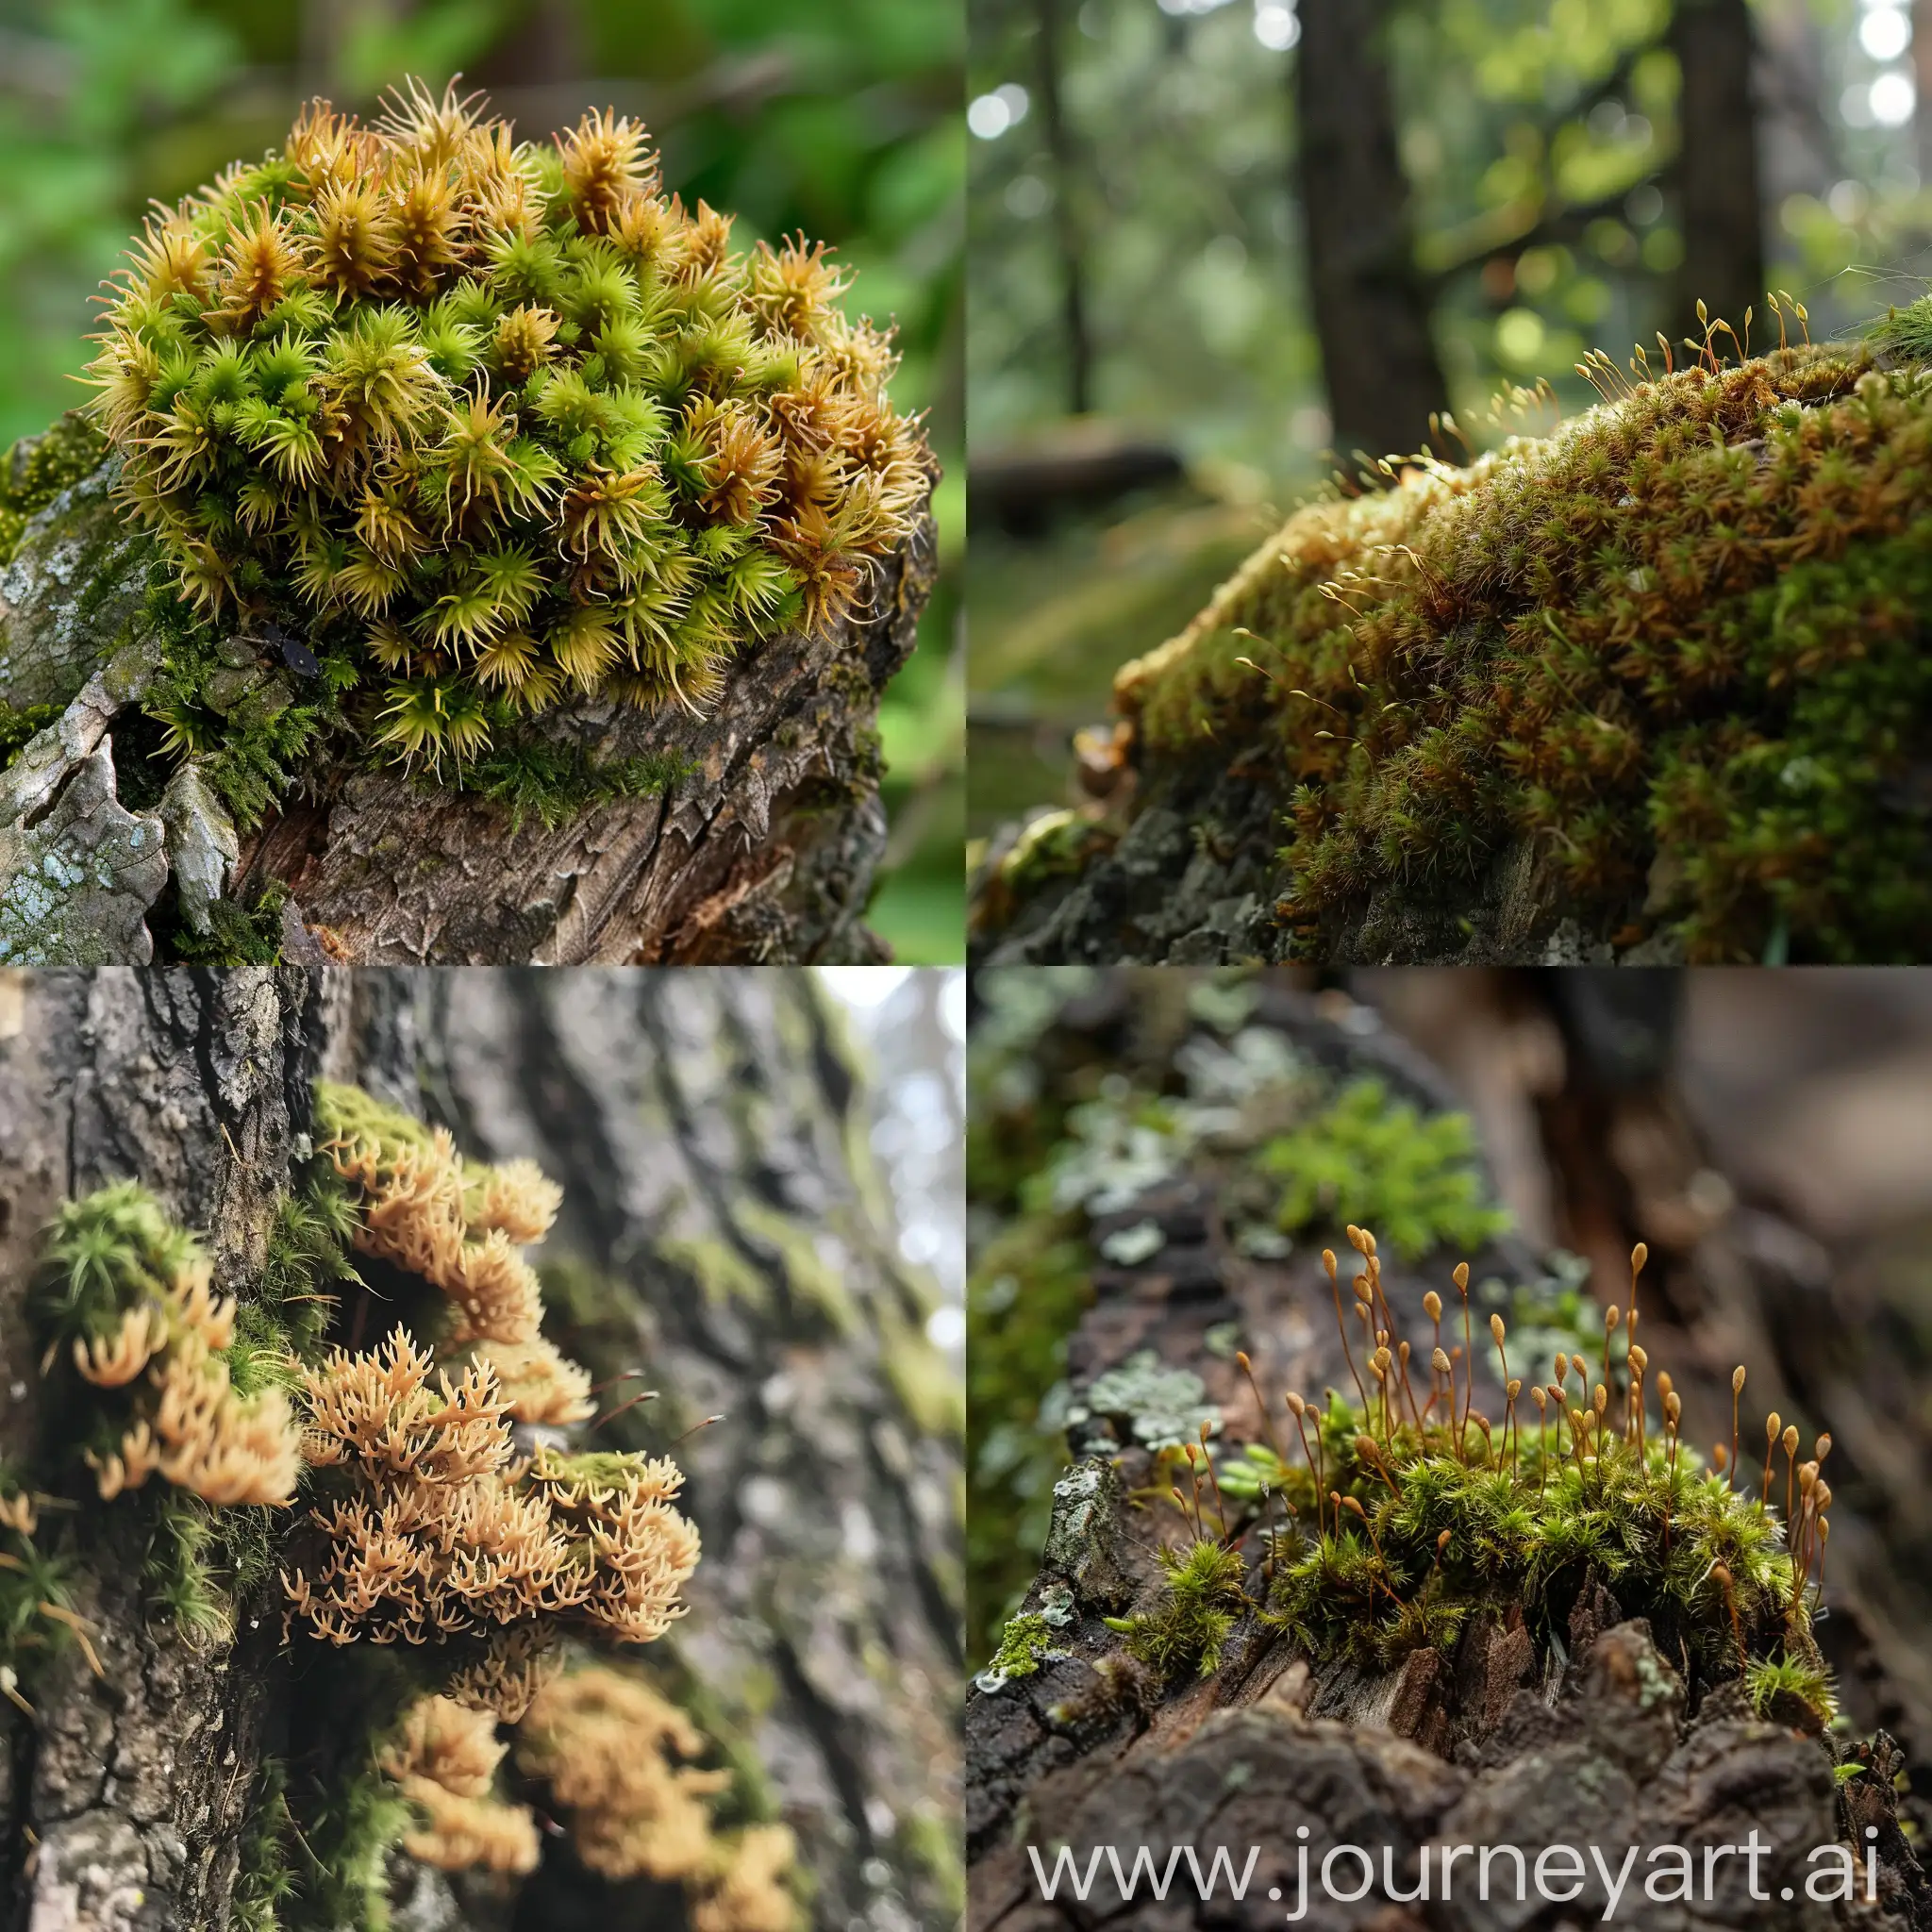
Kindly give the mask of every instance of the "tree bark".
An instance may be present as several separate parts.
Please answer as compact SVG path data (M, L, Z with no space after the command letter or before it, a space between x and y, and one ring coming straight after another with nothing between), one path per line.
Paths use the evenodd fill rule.
M1431 336L1428 302L1414 258L1406 184L1399 158L1390 77L1381 43L1387 18L1385 0L1304 0L1294 67L1298 196L1305 225L1309 294L1333 416L1335 447L1375 457L1420 448L1430 435L1429 415L1449 409L1446 386Z
M716 707L704 715L576 702L542 715L544 741L593 760L670 758L691 769L667 791L602 804L554 830L476 795L338 755L310 759L275 814L231 856L226 896L249 905L277 880L291 891L286 958L300 964L631 964L867 962L887 955L861 917L889 831L878 791L877 710L883 689L909 656L938 562L930 516L903 547L873 566L867 594L851 619L821 638L790 631L741 655ZM111 464L42 510L0 580L0 696L14 706L86 703L26 748L0 794L0 923L12 964L144 964L153 955L145 912L183 873L184 839L153 808L125 809L115 795L115 748L135 723L154 652L136 618L152 555L106 502ZM296 702L300 682L272 649L231 641L242 707ZM58 874L110 873L118 891L75 888L108 903L41 910L50 850ZM85 811L64 804L78 776ZM107 696L92 682L114 664Z
M1127 1507L1149 1492L1154 1458L1090 1420L1069 1431L1069 1470L1024 1609L1067 1608L1038 1673L967 1695L968 1926L1008 1932L1136 1922L1175 1927L1276 1924L1301 1899L1294 1861L1305 1841L1311 1874L1338 1843L1370 1848L1376 1886L1357 1908L1324 1902L1311 1885L1307 1927L1445 1932L1557 1923L1561 1913L1475 1902L1472 1859L1453 1898L1412 1909L1384 1903L1379 1846L1391 1847L1395 1885L1411 1893L1423 1845L1605 1846L1613 1869L1624 1846L1736 1842L1754 1824L1772 1847L1766 1904L1727 1881L1690 1917L1643 1901L1641 1858L1620 1917L1652 1928L1932 1926L1932 1891L1898 1825L1890 1774L1925 1762L1932 1728L1923 1668L1898 1631L1923 1625L1932 1584L1907 1538L1874 1545L1866 1478L1833 1465L1847 1521L1835 1541L1830 1620L1820 1626L1856 1733L1878 1732L1872 1774L1846 1800L1856 1836L1878 1831L1884 1917L1805 1899L1806 1853L1841 1837L1830 1759L1815 1740L1761 1720L1735 1690L1689 1682L1680 1657L1598 1586L1578 1595L1560 1652L1505 1622L1474 1620L1449 1657L1420 1651L1386 1674L1311 1660L1248 1609L1235 1625L1217 1672L1163 1687L1095 1672L1122 1644L1101 1619L1151 1607L1160 1584L1154 1545L1184 1540L1174 1512ZM1091 1222L1091 1241L1152 1221L1167 1238L1153 1259L1094 1265L1091 1302L1065 1348L1074 1415L1092 1379L1144 1349L1199 1376L1233 1443L1268 1439L1230 1349L1238 1340L1262 1391L1351 1389L1315 1239L1274 1264L1235 1253L1227 1241L1216 1168L1207 1159ZM1806 1415L1826 1413L1787 1324L1770 1215L1658 1256L1644 1296L1644 1329L1672 1332L1689 1437L1707 1441L1729 1418L1729 1364L1740 1357ZM1111 972L1086 985L1027 1052L1041 1107L1091 1092L1108 1063L1132 1058L1137 1082L1155 1086L1188 1037L1186 977ZM1374 1076L1426 1110L1454 1101L1434 1067L1364 1008L1339 1017L1271 974L1247 1023L1282 1033L1305 1064ZM1183 1870L1158 1920L1124 1909L1106 1866L1087 1903L1044 1899L1025 1846L1039 1846L1048 1874L1062 1842L1083 1869L1091 1847L1114 1844L1126 1872L1143 1843L1161 1869L1172 1847L1193 1844L1203 1871L1224 1844L1239 1874L1250 1845L1259 1849L1244 1906L1201 1900ZM1383 1260L1394 1307L1414 1309L1425 1286L1446 1286L1449 1255ZM1471 1270L1522 1282L1539 1271L1524 1243L1507 1236ZM1592 1888L1572 1916L1594 1924L1606 1900ZM1250 1529L1240 1547L1257 1572L1262 1557ZM1357 1884L1360 1867L1343 1857L1336 1885Z
M1702 300L1710 318L1726 320L1742 334L1747 306L1763 315L1766 304L1756 111L1752 89L1754 38L1748 0L1676 0L1668 39L1680 67L1679 146L1675 175L1685 251L1673 293L1670 335L1703 338L1695 308Z
M641 1655L646 1668L702 1694L708 1731L763 1780L774 1812L796 1832L817 1926L936 1927L958 1911L957 1682L960 1658L955 1391L919 1352L924 1302L898 1257L868 1156L863 1079L820 991L807 974L426 974L253 970L16 974L0 977L0 1452L23 1467L42 1439L37 1355L22 1309L41 1226L60 1200L132 1176L208 1240L218 1290L245 1296L309 1128L312 1079L341 1078L452 1127L464 1150L486 1159L530 1155L566 1189L561 1220L536 1252L557 1341L601 1382L641 1370L660 1397L586 1431L591 1447L670 1449L689 1475L683 1504L705 1540L688 1618ZM75 1594L105 1669L97 1680L74 1649L34 1689L37 1723L0 1702L0 1927L6 1932L196 1932L226 1924L244 1822L265 1750L287 1751L303 1660L281 1646L275 1588L242 1607L240 1641L192 1652L142 1604L140 1497L103 1507L87 1492L78 1510L42 1512L75 1567ZM464 1929L683 1926L675 1890L597 1881L556 1836L519 1894L392 1862L400 1924Z

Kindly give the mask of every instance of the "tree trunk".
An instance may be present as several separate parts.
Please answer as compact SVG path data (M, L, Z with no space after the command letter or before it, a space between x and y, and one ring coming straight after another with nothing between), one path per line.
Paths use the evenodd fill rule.
M1086 251L1079 208L1079 183L1074 139L1064 108L1060 42L1063 11L1059 0L1034 0L1036 71L1043 131L1053 169L1056 234L1059 261L1062 327L1066 361L1067 412L1079 417L1093 408L1093 348L1088 313Z
M656 1680L687 1690L704 1728L797 1837L815 1925L938 1926L958 1911L957 1389L923 1341L924 1299L898 1258L868 1154L864 1090L834 1013L807 974L412 974L248 971L11 974L0 980L0 1138L8 1182L0 1230L0 1450L20 1468L40 1440L38 1363L22 1309L39 1229L57 1204L120 1177L142 1180L183 1223L208 1232L218 1289L247 1295L275 1208L306 1145L313 1078L344 1079L452 1127L467 1154L533 1157L566 1191L558 1225L536 1253L556 1341L601 1384L642 1371L658 1400L624 1408L632 1381L604 1391L589 1447L671 1449L689 1477L682 1504L705 1540L687 1618L639 1656ZM294 1750L304 1639L283 1647L275 1586L243 1607L241 1641L192 1652L142 1605L142 1497L104 1507L85 1492L78 1511L42 1510L75 1566L74 1594L105 1668L97 1681L74 1649L34 1689L35 1724L0 1702L0 1928L13 1932L142 1932L223 1926L263 1754ZM515 1892L391 1860L402 1925L461 1930L682 1927L676 1888L594 1879L561 1836L547 1837L543 1863Z
M1759 1718L1734 1686L1700 1684L1669 1637L1624 1615L1611 1591L1591 1585L1576 1598L1560 1650L1492 1618L1474 1618L1447 1656L1419 1650L1384 1674L1309 1658L1248 1607L1240 1612L1218 1670L1165 1684L1121 1668L1122 1640L1101 1620L1153 1606L1161 1584L1154 1545L1187 1541L1175 1513L1152 1505L1155 1459L1082 1406L1096 1377L1145 1349L1199 1378L1233 1445L1268 1439L1231 1349L1246 1350L1262 1391L1353 1389L1329 1312L1319 1235L1274 1263L1233 1249L1226 1165L1208 1155L1090 1222L1097 1253L1116 1232L1154 1224L1165 1242L1093 1265L1091 1304L1066 1344L1070 1460L1025 1607L1058 1624L1036 1672L969 1692L966 1716L969 1926L1008 1932L1130 1922L1106 1865L1086 1904L1045 1898L1025 1847L1038 1846L1047 1877L1062 1843L1083 1871L1091 1848L1114 1844L1125 1873L1142 1844L1161 1870L1172 1848L1192 1844L1204 1874L1218 1845L1241 1867L1256 1846L1245 1907L1202 1900L1183 1868L1158 1922L1163 1927L1276 1924L1301 1902L1300 1849L1311 1879L1338 1843L1369 1848L1375 1883L1358 1908L1325 1902L1310 1881L1306 1926L1455 1932L1557 1922L1562 1914L1476 1902L1474 1858L1419 1911L1385 1903L1379 1847L1391 1847L1395 1886L1412 1896L1423 1846L1459 1845L1604 1845L1613 1871L1624 1847L1736 1842L1754 1825L1771 1845L1768 1905L1747 1894L1740 1867L1691 1918L1646 1903L1641 1857L1618 1920L1653 1927L1932 1927L1932 1891L1898 1825L1890 1774L1924 1763L1932 1734L1923 1667L1898 1634L1928 1614L1926 1577L1889 1575L1906 1541L1874 1547L1866 1501L1845 1505L1824 1640L1856 1735L1876 1733L1870 1774L1848 1785L1840 1822L1829 1757L1815 1739ZM1775 1257L1806 1242L1764 1215L1657 1256L1642 1317L1657 1360L1671 1331L1689 1441L1728 1430L1730 1361L1754 1361L1752 1386L1818 1416ZM1041 984L1058 1015L1026 1049L1032 1108L1048 1119L1128 1064L1136 1086L1170 1092L1206 1029L1191 1016L1190 974L1101 974L1072 996ZM1301 1066L1374 1078L1425 1111L1452 1099L1433 1067L1364 1008L1339 1014L1270 974L1245 1024L1283 1035ZM1876 1830L1886 1917L1805 1900L1806 1854L1843 1837ZM1398 1321L1430 1283L1446 1290L1451 1255L1383 1262ZM1472 1277L1524 1282L1540 1272L1526 1245L1508 1236L1472 1260ZM1592 1878L1572 1916L1594 1924L1606 1900ZM1676 1143L1664 1154L1680 1186L1697 1149ZM1840 1495L1866 1497L1866 1478L1833 1464ZM1257 1574L1263 1557L1251 1524L1237 1545ZM1344 1853L1334 1882L1344 1892L1361 1874ZM1278 1406L1274 1429L1294 1453L1294 1430ZM1267 1119L1264 1094L1242 1103Z
M851 620L822 638L788 632L741 655L715 708L704 715L576 702L542 715L543 741L593 761L669 758L689 770L667 790L596 806L553 830L476 795L339 756L313 759L262 826L238 849L219 808L125 807L116 795L116 743L125 762L155 651L136 618L152 552L109 508L107 467L39 513L0 581L0 696L12 706L79 705L22 753L0 791L0 958L17 964L145 963L154 956L148 911L192 888L251 905L275 881L289 888L285 958L305 964L629 964L864 962L887 957L861 916L889 830L878 792L877 708L884 687L908 658L937 565L931 519L873 570L870 592ZM296 677L268 646L231 641L241 708L285 705L300 697Z
M1674 290L1670 334L1703 339L1695 308L1701 299L1710 318L1726 320L1742 335L1747 306L1762 316L1767 308L1761 227L1761 198L1752 74L1754 39L1748 0L1676 0L1669 42L1679 64L1682 81L1678 106L1679 147L1675 173L1685 253Z
M1381 42L1388 13L1383 0L1304 0L1294 70L1299 202L1306 226L1308 286L1339 451L1363 450L1373 457L1418 449L1430 435L1429 415L1449 409L1446 387L1431 335L1427 298L1414 260L1406 183L1397 151L1393 102Z

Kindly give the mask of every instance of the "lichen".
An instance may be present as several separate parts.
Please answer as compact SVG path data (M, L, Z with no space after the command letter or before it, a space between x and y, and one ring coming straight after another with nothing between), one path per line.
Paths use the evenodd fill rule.
M1317 954L1374 901L1463 906L1505 852L1526 847L1561 906L1619 947L1666 941L1692 960L1912 960L1924 956L1932 910L1911 773L1932 708L1932 675L1916 620L1932 593L1925 453L1932 448L1932 369L1883 368L1855 346L1789 347L1729 365L1711 347L1693 366L1603 385L1610 398L1541 437L1520 436L1463 469L1419 458L1387 490L1311 504L1269 541L1181 636L1121 671L1115 694L1136 735L1142 777L1211 758L1274 789L1287 821L1277 911L1298 948Z
M1044 1614L1033 1612L1014 1616L1007 1622L991 1657L974 1680L982 1693L992 1694L1009 1683L1037 1674L1041 1662L1056 1654Z

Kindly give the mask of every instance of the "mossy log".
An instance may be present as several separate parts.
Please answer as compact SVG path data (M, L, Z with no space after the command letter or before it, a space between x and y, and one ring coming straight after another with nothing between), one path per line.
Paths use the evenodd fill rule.
M1311 1885L1305 1925L1395 1932L1596 1923L1607 1898L1593 1875L1574 1906L1516 1905L1507 1859L1490 1903L1476 1899L1473 1860L1425 1907L1391 1904L1381 1887L1381 1846L1391 1847L1396 1887L1413 1891L1422 1847L1458 1844L1604 1846L1614 1869L1625 1846L1739 1844L1754 1824L1763 1836L1768 1900L1748 1895L1741 1862L1695 1910L1644 1899L1642 1855L1615 1920L1656 1929L1932 1927L1932 1887L1919 1862L1924 1800L1900 1797L1891 1781L1932 1758L1932 1704L1916 1640L1932 1602L1910 1526L1848 1516L1834 1548L1829 1619L1818 1624L1853 1736L1870 1740L1860 1772L1839 1777L1812 1710L1756 1707L1736 1676L1714 1682L1673 1633L1631 1614L1600 1581L1587 1581L1549 1631L1508 1610L1478 1612L1447 1649L1413 1649L1388 1666L1306 1654L1250 1602L1237 1613L1214 1670L1163 1677L1130 1654L1120 1623L1162 1602L1161 1545L1185 1548L1191 1531L1157 1495L1174 1471L1086 1402L1099 1376L1150 1349L1160 1366L1188 1374L1223 1421L1226 1455L1276 1434L1300 1457L1280 1391L1333 1388L1353 1393L1316 1240L1275 1260L1235 1250L1225 1166L1205 1158L1092 1221L1095 1253L1126 1227L1161 1232L1093 1265L1091 1304L1066 1344L1069 1462L1023 1611L1041 1621L1028 1669L974 1686L965 1709L970 1929L1030 1932L1099 1924L1275 1925L1300 1902L1295 1860L1306 1843L1311 1874L1338 1844L1369 1848L1376 1882L1359 1906L1326 1903ZM1648 1288L1645 1327L1693 1326L1692 1308L1723 1303L1727 1347L1778 1362L1802 1412L1828 1404L1789 1324L1808 1322L1755 1248L1718 1233L1664 1277L1686 1300ZM1218 1845L1241 1866L1259 1847L1244 1903L1199 1900L1184 1866L1163 1905L1123 1906L1106 1865L1086 1902L1043 1899L1026 1847L1037 1847L1049 1874L1063 1843L1083 1870L1092 1847L1117 1846L1124 1872L1144 1843L1161 1869L1172 1848L1192 1844L1205 1873ZM1085 1070L1129 1041L1148 1078L1154 1036L1178 1046L1188 1030L1118 973L1070 997L1029 1056L1048 1084L1060 1067ZM1407 1046L1369 1026L1341 1027L1298 993L1268 984L1247 1024L1284 1033L1306 1062L1369 1072L1426 1106L1442 1089ZM1811 1849L1854 1839L1878 1846L1880 1907L1813 1904L1803 1891ZM1454 1307L1449 1252L1406 1261L1384 1250L1383 1278L1391 1306L1413 1310L1432 1284ZM1688 1412L1728 1425L1728 1372L1692 1365L1678 1383ZM1532 1259L1507 1236L1473 1271L1522 1281ZM1257 1594L1266 1590L1257 1520L1241 1517L1235 1541ZM1474 1374L1474 1407L1503 1412L1493 1362ZM1276 1405L1272 1422L1257 1414L1236 1346ZM1865 1495L1868 1483L1836 1465L1840 1493ZM1360 1869L1343 1855L1337 1888L1357 1884ZM1211 1536L1217 1505L1204 1483L1202 1507Z
M1310 503L1262 545L1180 635L1121 668L1114 732L1084 741L1081 806L1044 814L996 843L975 895L977 946L986 958L1040 962L1306 960L1354 964L1916 962L1932 957L1932 658L1925 646L1932 598L1932 374L1924 363L1932 304L1918 304L1866 343L1789 347L1738 364L1708 350L1693 366L1628 380L1599 358L1600 406L1457 467L1428 458L1386 463L1374 488Z
M864 1095L837 1023L806 975L351 973L284 968L0 974L0 1457L43 1497L38 1536L99 1657L98 1675L74 1641L10 1676L34 1713L0 1698L0 1927L6 1932L213 1932L231 1925L371 1932L367 1914L316 1915L318 1815L370 1775L331 1740L369 1738L339 1695L346 1652L285 1638L274 1573L232 1606L232 1630L189 1640L153 1599L158 1482L107 1505L95 1498L63 1415L42 1400L41 1350L25 1307L44 1224L60 1202L132 1176L208 1242L217 1290L250 1307L280 1205L310 1150L313 1080L337 1077L453 1127L461 1147L494 1159L529 1156L566 1186L566 1214L535 1255L558 1341L610 1388L591 1447L672 1453L688 1475L681 1504L704 1537L689 1617L643 1652L641 1665L720 1747L738 1813L791 1826L811 1924L942 1924L958 1913L957 1415L919 1329L919 1298L873 1208ZM679 1886L601 1880L558 1834L522 1885L429 1871L390 1852L387 1888L397 1932L689 1924ZM269 1801L267 1766L278 1762L303 1839L283 1845L295 1890L266 1918L242 1913L239 1882ZM640 1371L658 1400L627 1400Z
M854 614L817 636L789 630L743 651L715 703L699 714L671 704L646 713L601 701L561 705L530 725L527 748L570 772L658 772L669 780L579 807L556 824L423 771L408 773L336 736L297 766L277 804L241 836L207 787L186 802L169 781L197 768L157 752L158 732L141 704L169 647L143 619L143 600L159 571L150 541L129 527L110 499L111 458L33 513L0 580L0 698L15 715L61 707L0 783L0 958L16 964L143 964L155 956L156 929L208 933L210 899L234 915L282 897L282 956L297 963L481 964L866 962L887 957L862 916L886 840L876 723L880 694L910 653L937 562L929 515L895 551L869 566L870 585ZM265 632L225 641L219 695L239 730L306 701L303 641L267 642ZM13 453L16 475L32 464L31 440ZM85 789L84 812L61 808L75 784Z

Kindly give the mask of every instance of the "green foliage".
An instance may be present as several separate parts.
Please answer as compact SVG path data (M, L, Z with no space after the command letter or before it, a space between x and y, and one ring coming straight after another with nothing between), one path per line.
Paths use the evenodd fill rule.
M413 1822L411 1807L370 1758L344 1764L324 1791L313 1813L306 1812L297 1833L294 1897L285 1920L290 1932L388 1932L391 1923L385 1871L389 1854Z
M1278 769L1292 824L1281 915L1311 948L1375 895L1448 907L1516 839L1526 840L1566 902L1631 941L1654 930L1672 935L1692 960L1918 958L1932 926L1932 884L1917 858L1921 827L1899 804L1932 707L1932 678L1914 616L1928 592L1932 370L1875 371L1862 348L1790 348L1737 365L1704 364L1640 383L1541 439L1522 439L1466 471L1429 463L1386 492L1311 506L1268 543L1176 643L1123 670L1117 688L1150 759L1247 757Z
M77 1201L63 1203L50 1226L30 1303L39 1325L62 1355L72 1341L102 1337L115 1328L124 1311L148 1298L160 1298L169 1283L197 1261L201 1249L192 1235L174 1224L150 1191L132 1181L109 1185Z
M357 1223L351 1192L321 1157L312 1161L301 1186L281 1202L269 1236L263 1268L256 1293L238 1314L237 1341L231 1352L231 1376L241 1385L233 1357L243 1357L255 1340L255 1320L272 1322L274 1335L296 1360L312 1360L319 1352L333 1308L336 1290L359 1283L350 1252Z
M198 934L179 921L165 938L166 957L178 963L225 966L278 964L282 939L281 909L290 895L285 882L272 880L250 907L223 899L208 906L209 931Z
M35 1541L36 1511L28 1483L0 1458L0 1670L8 1671L15 1698L22 1681L30 1681L36 1666L73 1641L73 1627L58 1615L48 1615L49 1605L56 1612L71 1610L67 1559L43 1552Z
M1239 1555L1211 1539L1199 1538L1184 1552L1164 1547L1158 1552L1166 1585L1156 1607L1126 1619L1108 1619L1108 1625L1126 1634L1128 1651L1166 1679L1191 1668L1204 1677L1219 1669L1224 1646L1239 1612L1245 1606L1244 1567Z
M1000 1640L982 1674L982 1688L986 1688L986 1680L997 1679L1001 1684L1038 1673L1041 1656L1053 1646L1045 1617L1036 1612L1009 1618L1000 1635Z
M1745 1673L1745 1688L1759 1715L1781 1722L1793 1703L1812 1714L1815 1722L1829 1723L1837 1708L1831 1673L1817 1657L1785 1655L1774 1658L1754 1658ZM1863 1766L1840 1767L1854 1775Z
M32 706L17 708L0 700L0 769L9 765L30 740L60 716L61 708L57 705Z
M125 499L157 533L185 596L209 616L282 614L307 631L318 621L349 635L358 731L391 757L439 772L480 758L513 718L584 693L647 707L712 697L738 645L792 624L826 628L856 601L864 557L889 551L910 526L929 489L929 459L914 425L892 413L884 391L893 360L884 339L840 311L844 278L803 241L734 258L727 219L658 195L656 164L636 124L594 114L541 154L456 99L409 85L372 130L316 108L296 122L284 152L233 170L149 225L106 321L92 410L124 457Z
M1510 1225L1507 1211L1484 1205L1473 1131L1467 1115L1452 1111L1424 1116L1412 1103L1393 1101L1381 1079L1367 1077L1347 1083L1319 1115L1265 1143L1255 1158L1259 1171L1284 1184L1277 1224L1292 1233L1311 1226L1374 1225L1403 1256L1414 1260L1440 1245L1474 1252Z

